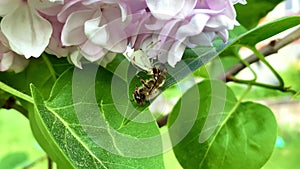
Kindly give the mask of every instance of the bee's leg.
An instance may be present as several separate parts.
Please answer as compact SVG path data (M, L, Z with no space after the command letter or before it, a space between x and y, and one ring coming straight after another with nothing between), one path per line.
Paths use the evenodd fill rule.
M146 47L146 51L150 50L152 48L160 42L161 42L161 40L157 40L159 41L153 42L153 41L149 43Z
M134 96L137 94L138 86L136 84L136 86L132 93L133 97L131 100L130 97L128 98L131 102L135 102Z
M153 76L154 75L152 71L146 71L145 73L150 76Z
M139 76L139 80L146 88L150 89L151 87L147 84L145 80L144 80L140 77Z
M133 99L127 98L131 101L129 102L135 102L135 100Z

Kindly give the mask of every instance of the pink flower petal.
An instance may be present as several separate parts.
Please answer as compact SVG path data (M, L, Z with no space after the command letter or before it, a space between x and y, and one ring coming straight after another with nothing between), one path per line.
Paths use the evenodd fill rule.
M92 62L96 61L103 57L108 51L102 47L98 45L96 45L90 41L88 39L85 43L80 46L81 52L82 55L88 60Z
M207 21L206 30L213 31L218 31L224 29L233 29L235 21L234 23L231 19L224 15L217 15L217 16L210 18L208 22Z
M175 32L173 31L177 31L179 25L177 24L181 21L177 19L173 19L175 20L170 20L169 22L165 24L163 28L159 34L159 37L158 38L161 43L163 43L169 38L175 39Z
M0 71L6 71L10 68L13 63L13 52L8 52L6 53L0 54Z
M224 42L226 43L228 40L229 34L227 30L225 29L221 30L217 32L218 37L219 35L220 37L223 41Z
M107 27L108 25L104 24L106 25L99 26L101 21L102 18L103 20L103 17L96 17L98 18L91 19L85 22L84 25L84 32L85 34L93 43L104 46L105 45L107 44L109 37Z
M198 0L185 0L185 3L178 16L176 17L179 18L184 18L188 16L192 11L196 5L197 1Z
M88 10L84 10L82 11L78 11L71 14L67 20L63 28L61 38L62 44L66 46L79 45L83 43L83 42L87 40L86 36L84 33L84 25L86 21L87 20L93 16L93 11Z
M216 10L221 10L225 8L228 2L228 0L206 0L207 4L209 8L209 9Z
M13 11L17 8L22 4L22 1L18 0L0 0L0 16L4 16Z
M8 51L8 52L0 54L0 71L5 71L12 70L16 72L14 73L18 73L24 70L27 65L28 65L29 61L22 56L18 55L12 51Z
M65 3L63 7L59 13L58 13L57 17L59 21L63 23L66 22L66 21L70 14L72 14L74 12L82 10L86 10L89 9L85 6L81 4L82 0L70 0L66 2Z
M13 55L13 62L10 68L10 70L12 70L16 73L22 72L27 66L29 64L29 60L25 59L23 56L19 55L18 55L15 53L13 53L14 57Z
M168 20L172 18L178 14L181 11L185 4L185 0L150 0L146 0L147 5L150 10L152 14L152 15L159 19L164 20Z
M70 58L71 62L77 67L81 69L82 69L82 65L80 61L83 56L81 54L79 50L75 50L75 51L71 53Z
M185 25L180 26L177 32L176 33L176 38L182 40L189 36L193 36L198 34L202 32L207 23L208 19L209 21L210 16L205 14L198 14L194 16L193 16L189 23Z
M35 57L39 57L45 49L49 42L50 37L52 32L52 28L50 23L39 15L36 10L31 8L26 4L25 5L21 5L14 11L10 13L3 18L1 22L1 28L3 33L6 37L12 50L21 55L23 55L27 58L31 57L31 56Z
M187 41L186 40L186 45L191 48L194 48L198 46L212 46L212 42L215 37L215 33L213 32L203 32L195 36L189 37Z
M113 52L119 53L123 53L126 49L127 47L127 34L126 34L124 29L123 28L123 24L120 17L105 24L106 21L105 18L100 16L100 17L86 21L85 24L85 33L89 40L95 44L99 45ZM105 13L102 14L106 14L105 11L108 11L106 10L102 11ZM100 24L103 23L103 25Z
M177 64L176 63L180 61L182 57L184 51L186 47L183 42L177 41L171 46L169 53L168 54L168 64L173 67Z

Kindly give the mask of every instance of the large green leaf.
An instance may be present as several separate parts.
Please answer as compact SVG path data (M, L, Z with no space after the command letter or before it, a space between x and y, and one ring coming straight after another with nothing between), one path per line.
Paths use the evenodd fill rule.
M51 158L57 163L60 168L132 168L164 168L162 152L162 144L159 129L154 118L146 109L141 112L135 109L130 100L128 94L128 86L126 82L119 77L102 68L92 65L85 65L82 70L76 69L71 69L62 74L54 86L49 99L46 101L34 86L31 88L35 106L35 111L30 112L30 120L33 133L40 144Z
M300 23L300 16L287 16L289 17L284 17L265 24L257 27L240 36L235 42L243 45L247 45L251 46L255 45L259 42L278 34L279 33L284 31L295 26L298 26Z
M181 100L177 103L170 116L168 124L171 140L174 146L174 153L181 164L184 168L223 169L238 169L242 168L249 169L256 169L262 167L272 153L276 138L277 132L277 128L276 121L272 112L265 106L251 102L241 103L237 101L233 93L223 82L217 81L203 81L189 90L182 96ZM199 92L200 98L195 100L195 94ZM185 118L179 117L183 115L188 117ZM195 116L195 108L197 112Z
M270 11L277 5L284 0L271 0L273 1L267 0L247 0L247 4L246 5L236 4L235 6L237 13L237 20L244 26L249 29L255 27L258 23L260 19L267 15L268 12Z

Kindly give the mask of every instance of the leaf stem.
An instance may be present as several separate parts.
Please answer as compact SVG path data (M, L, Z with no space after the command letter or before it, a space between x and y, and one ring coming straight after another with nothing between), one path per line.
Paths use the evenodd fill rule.
M47 157L48 161L48 169L53 169L53 162L49 156Z
M5 100L6 99L0 99L0 102L2 106L1 108L8 109L14 109L18 111L27 118L28 118L28 111L21 106L17 104L16 99L12 96L10 97L9 98Z
M255 55L269 68L276 77L277 78L279 82L279 86L280 88L284 88L284 82L282 78L279 74L270 64L262 54L260 51L258 51L256 47L252 46L246 46L251 50L252 50Z
M300 95L300 91L296 92L292 97L291 100L296 100L297 96L299 96Z
M47 157L45 156L43 156L39 158L34 161L23 167L23 169L27 169L31 168L36 165L36 164L44 161Z
M245 46L248 48L253 51L254 54L269 68L279 81L279 85L277 86L272 85L263 83L256 82L257 78L257 74L255 72L250 66L250 65L247 61L242 59L237 51L239 50L236 50L234 51L235 55L239 58L241 63L243 63L246 67L250 69L254 76L254 79L250 80L245 80L239 79L231 75L229 75L225 78L229 81L231 81L242 84L253 85L267 88L272 89L279 90L283 92L290 92L294 94L296 94L296 91L293 90L288 87L284 87L284 82L280 75L279 74L269 63L262 54L262 53L258 51L255 47L251 46Z
M254 77L251 81L256 81L257 80L257 76L256 72L252 69L248 61L243 59L242 58L238 52L238 50L235 50L234 53L239 59L241 63L243 63L252 73Z
M296 94L296 91L293 90L288 87L284 87L280 85L278 86L271 85L269 84L261 83L251 80L244 80L236 78L232 76L227 77L228 79L229 80L237 83L244 84L253 85L262 87L272 89L278 90L284 92L289 92L295 94Z
M260 49L259 51L264 57L271 56L269 55L279 52L277 51L289 44L300 38L300 28L299 28L289 34L283 38L278 40L273 40L268 43L269 44L265 46ZM229 75L235 75L245 68L246 66L241 62L239 62L225 72L225 76L223 75L219 76L218 80L219 79L225 81L227 80L223 78L226 77ZM247 62L251 64L256 62L259 61L259 58L253 53L245 59Z
M53 80L56 81L57 80L56 75L56 73L48 57L44 52L42 55L42 57L43 59L48 68L50 73Z
M15 96L24 100L30 103L33 103L33 101L32 97L28 96L28 95L21 92L11 87L0 81L0 89Z

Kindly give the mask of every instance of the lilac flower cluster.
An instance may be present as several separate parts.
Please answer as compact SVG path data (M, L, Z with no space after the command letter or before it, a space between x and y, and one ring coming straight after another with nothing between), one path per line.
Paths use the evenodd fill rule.
M236 13L233 5L237 3L245 4L246 0L130 0L21 0L1 0L0 5L1 26L0 35L0 70L5 71L9 69L20 71L26 66L26 59L33 57L37 58L45 51L60 57L69 57L72 63L81 68L82 57L91 62L97 62L108 53L124 53L129 46L135 49L144 49L152 43L156 43L147 54L148 57L173 66L180 60L186 47L193 48L200 45L204 46L211 45L212 40L219 35L225 43L228 38L228 31L238 24L236 21Z

